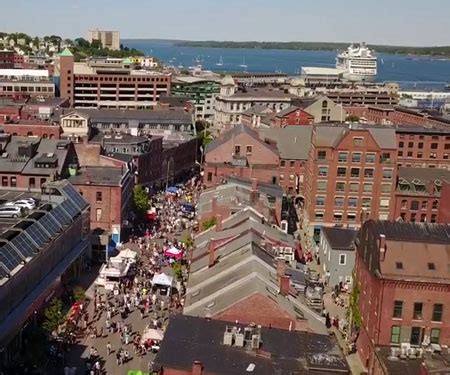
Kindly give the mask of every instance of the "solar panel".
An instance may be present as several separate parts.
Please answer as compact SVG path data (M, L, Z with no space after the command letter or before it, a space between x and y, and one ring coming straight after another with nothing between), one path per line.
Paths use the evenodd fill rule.
M37 249L36 245L31 242L27 237L25 233L21 233L12 240L11 243L24 257L32 257L35 253Z
M78 192L74 189L72 185L68 184L62 188L64 195L70 199L80 211L85 207L88 206L86 202Z
M13 248L9 243L4 245L4 246L0 248L0 262L2 262L8 269L11 272L21 263L23 259L21 257Z
M44 215L39 221L39 222L52 236L57 234L62 228L62 224L61 224L52 216L48 214Z
M65 200L60 206L73 217L74 217L81 212L80 211L71 201L67 200Z
M49 229L45 228L37 222L33 224L28 228L27 229L27 233L40 248L44 243L48 242L50 235L47 233Z
M7 277L9 274L9 272L7 272L6 266L1 263L0 264L0 279Z
M52 210L50 211L50 215L56 219L59 223L63 225L67 225L71 223L72 221L72 217L59 205Z

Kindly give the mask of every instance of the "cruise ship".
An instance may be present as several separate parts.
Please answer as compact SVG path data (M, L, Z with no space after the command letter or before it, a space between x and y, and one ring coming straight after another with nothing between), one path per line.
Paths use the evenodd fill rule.
M374 81L377 74L377 57L373 55L372 51L368 48L364 42L359 45L350 45L347 50L337 55L336 62L336 68L342 70L344 78L345 78L351 81L366 82Z

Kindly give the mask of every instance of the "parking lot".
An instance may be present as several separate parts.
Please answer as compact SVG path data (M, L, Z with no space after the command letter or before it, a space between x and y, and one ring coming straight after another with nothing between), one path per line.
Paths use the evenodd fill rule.
M22 199L28 198L32 198L37 199L39 202L41 198L41 194L37 193L28 192L14 191L0 191L0 207L4 205L5 203ZM2 217L0 220L0 233L6 230L12 226L16 223L22 219L20 217L16 218L6 218Z

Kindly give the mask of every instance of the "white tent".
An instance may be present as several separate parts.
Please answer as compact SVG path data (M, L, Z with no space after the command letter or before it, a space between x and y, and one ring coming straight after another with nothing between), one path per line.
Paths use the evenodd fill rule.
M169 276L164 273L154 275L152 280L152 284L155 285L160 285L170 287L173 285L173 277Z
M144 342L148 340L156 340L160 341L163 339L164 335L163 331L155 329L147 328L146 328L143 333L142 336L141 341Z
M127 248L127 249L120 251L120 254L119 252L118 257L125 259L135 260L137 256L137 252L130 250L132 249Z

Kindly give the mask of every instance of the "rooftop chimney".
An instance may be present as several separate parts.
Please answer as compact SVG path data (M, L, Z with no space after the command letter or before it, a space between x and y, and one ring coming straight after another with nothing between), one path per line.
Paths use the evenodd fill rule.
M195 360L192 367L192 375L202 375L203 371L203 367L202 362Z
M286 263L284 259L277 259L277 276L280 277L285 275L286 269L287 268Z
M214 243L213 239L211 239L208 244L208 252L209 256L208 267L212 267L215 263L216 262L215 253Z
M384 261L386 252L386 237L384 234L380 234L379 237L379 247L380 257L380 261Z
M279 289L280 289L279 293L283 296L288 296L290 288L290 278L288 275L284 275L279 277Z
M215 219L216 217L216 227L215 225L216 232L218 232L222 231L222 215L220 214L216 214Z
M258 196L257 183L257 179L253 178L252 177L252 182L250 196L250 202L253 206L254 205L257 203Z

